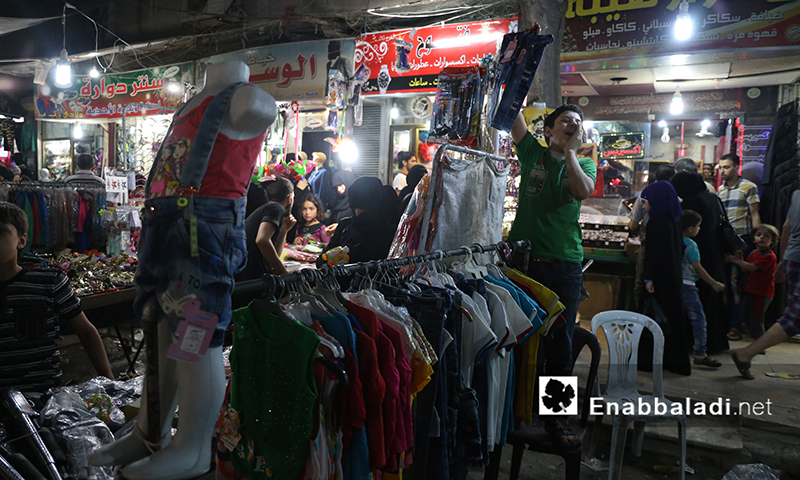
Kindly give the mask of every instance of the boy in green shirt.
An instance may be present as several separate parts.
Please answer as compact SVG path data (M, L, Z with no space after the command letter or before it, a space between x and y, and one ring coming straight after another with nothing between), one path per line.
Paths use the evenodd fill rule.
M563 326L555 330L550 338L544 338L545 359L544 376L570 376L572 369L572 340L583 279L581 265L583 259L582 236L579 220L581 202L594 191L597 168L592 159L578 158L577 151L584 139L583 114L578 106L568 104L560 107L545 118L544 131L548 147L543 147L528 131L521 111L511 131L521 168L518 207L514 223L509 234L509 241L528 240L532 243L527 275L556 293L565 307L563 314L566 320ZM563 419L549 418L544 424L554 444L574 448L580 441Z

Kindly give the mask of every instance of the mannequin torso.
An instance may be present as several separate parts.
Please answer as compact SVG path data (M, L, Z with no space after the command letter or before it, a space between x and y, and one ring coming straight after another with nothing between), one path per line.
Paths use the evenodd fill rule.
M237 90L233 96L220 132L234 140L247 140L262 134L277 117L277 107L272 97L267 92L256 86L248 85ZM187 104L185 112L201 104L206 98L214 96L232 84L248 81L250 72L246 64L242 62L223 62L207 65L205 86L202 91L192 98Z

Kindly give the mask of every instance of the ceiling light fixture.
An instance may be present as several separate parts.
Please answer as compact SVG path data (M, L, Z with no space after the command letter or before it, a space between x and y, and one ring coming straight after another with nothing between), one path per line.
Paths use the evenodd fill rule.
M99 72L96 67L94 67L90 70L89 75L92 78L97 78L100 76Z
M82 139L84 134L82 128L80 124L76 124L73 130L73 138L78 139Z
M66 5L65 5L62 12L62 49L60 53L60 58L56 64L56 71L55 84L61 87L65 87L71 85L71 66L68 60L68 54L66 48Z
M679 89L677 89L673 96L670 106L670 113L673 115L679 115L683 113L684 109L684 103L681 95Z
M393 119L397 119L399 116L399 109L398 109L396 104L393 104L393 107L392 107L390 112L392 120Z
M676 40L683 41L689 40L692 36L693 30L693 25L691 17L688 12L688 0L682 0L679 7L679 13L676 20L674 32Z
M666 121L664 120L660 120L657 125L661 128L666 128L668 126Z

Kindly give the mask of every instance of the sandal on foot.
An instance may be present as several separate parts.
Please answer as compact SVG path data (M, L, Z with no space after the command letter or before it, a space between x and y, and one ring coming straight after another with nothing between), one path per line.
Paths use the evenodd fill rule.
M575 449L581 447L581 441L568 425L563 424L557 421L554 425L552 430L546 426L545 429L549 435L550 440L555 446L566 449ZM574 437L573 441L568 437Z
M736 330L731 330L727 335L728 340L735 341L737 341L742 340L742 336L740 332Z
M721 363L709 356L704 356L706 357L700 358L694 357L694 365L702 365L712 367L720 367Z
M751 362L741 362L738 357L736 349L731 352L731 356L739 372L743 378L750 380L755 379L755 376L750 372Z

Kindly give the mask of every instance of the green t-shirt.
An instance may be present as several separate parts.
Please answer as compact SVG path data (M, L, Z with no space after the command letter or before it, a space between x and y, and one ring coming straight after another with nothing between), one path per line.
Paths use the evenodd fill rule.
M521 168L518 207L516 217L509 235L509 241L526 240L531 241L531 254L563 261L580 263L583 259L582 236L579 220L581 202L574 200L571 194L564 155L546 149L528 132L520 143L515 145ZM596 166L591 158L579 158L580 167L592 180L596 179Z

